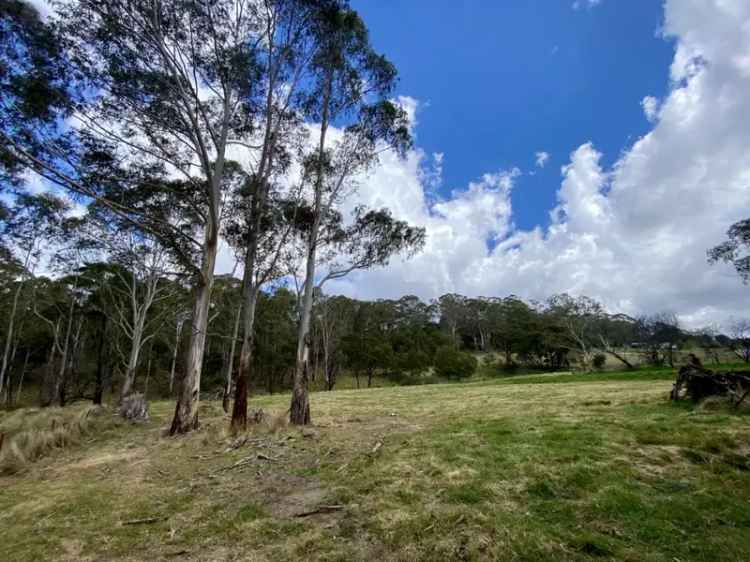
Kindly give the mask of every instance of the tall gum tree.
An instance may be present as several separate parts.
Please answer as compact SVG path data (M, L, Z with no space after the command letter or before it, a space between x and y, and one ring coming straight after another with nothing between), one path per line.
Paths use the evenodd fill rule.
M309 78L308 73L311 60L320 46L312 32L312 26L319 11L334 2L330 0L277 0L265 2L260 13L262 24L260 28L264 38L258 54L258 63L261 69L260 119L257 158L257 163L236 197L238 201L234 220L226 233L244 262L241 316L241 345L232 412L231 429L236 432L247 427L247 404L257 303L261 287L279 275L278 262L290 229L276 220L284 216L278 213L278 198L289 197L275 180L287 174L295 147L304 141L306 131L301 120L298 104L301 92Z
M425 233L393 219L387 211L368 211L358 207L351 227L343 226L341 214L336 209L351 191L352 180L376 162L379 151L395 150L402 155L411 142L405 112L387 99L395 84L396 71L392 64L372 49L366 27L358 15L342 1L319 12L314 29L316 40L321 45L312 61L313 83L305 108L307 120L317 124L317 141L313 152L304 159L302 176L309 194L308 203L302 216L303 282L301 292L296 364L290 410L290 422L299 426L311 422L308 388L310 374L311 319L314 291L329 280L343 277L352 271L386 263L392 253L421 245ZM328 260L331 265L321 279L316 279L318 252L325 243L337 258ZM329 137L332 126L344 130L337 140Z

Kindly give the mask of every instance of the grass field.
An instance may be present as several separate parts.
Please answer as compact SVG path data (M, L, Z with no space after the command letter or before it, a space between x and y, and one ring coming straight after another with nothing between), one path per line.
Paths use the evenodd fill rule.
M236 442L224 434L226 421L217 403L202 404L202 429L189 437L172 439L161 436L171 414L171 403L153 403L151 422L134 427L102 415L75 445L56 450L16 475L0 477L0 532L3 560L274 560L388 561L515 560L747 561L750 557L750 416L719 409L672 405L666 399L673 373L661 371L620 374L530 376L475 383L317 393L311 397L315 430L302 432L283 424L288 397L282 395L253 399L252 407L262 407L273 419Z

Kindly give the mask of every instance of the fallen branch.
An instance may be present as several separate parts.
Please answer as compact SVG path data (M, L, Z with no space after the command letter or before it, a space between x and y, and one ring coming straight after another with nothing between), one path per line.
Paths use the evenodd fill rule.
M153 517L151 518L147 518L130 520L122 522L122 525L131 525L150 524L155 523L162 520L166 520L166 517Z
M300 513L295 516L299 518L306 517L318 514L329 513L335 512L343 510L347 506L341 505L322 505L311 511Z

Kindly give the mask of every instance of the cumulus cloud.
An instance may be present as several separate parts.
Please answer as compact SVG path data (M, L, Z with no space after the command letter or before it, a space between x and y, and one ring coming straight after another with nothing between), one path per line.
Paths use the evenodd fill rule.
M599 298L609 309L634 314L668 309L676 311L689 327L724 321L731 315L750 314L747 290L729 268L707 266L706 249L722 240L728 225L746 216L750 201L750 63L750 4L744 0L717 0L702 2L666 1L664 33L677 41L675 55L670 70L671 90L661 103L644 100L644 111L654 119L653 129L633 144L610 169L605 169L595 145L586 142L572 152L569 163L562 168L562 179L548 228L515 229L510 194L519 173L499 170L485 175L442 200L431 201L420 179L427 155L415 149L404 162L385 154L379 168L361 184L358 198L366 204L392 207L395 215L427 228L428 240L424 251L410 262L396 259L385 269L358 274L328 289L364 298L393 297L409 292L428 299L453 290L469 295L505 295L513 293L536 299L565 291Z
M550 157L550 154L544 151L540 151L535 153L535 160L536 166L540 168L544 168Z

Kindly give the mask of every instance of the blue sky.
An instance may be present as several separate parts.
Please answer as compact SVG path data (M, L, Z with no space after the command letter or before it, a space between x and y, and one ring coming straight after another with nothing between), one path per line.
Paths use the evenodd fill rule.
M515 225L525 229L549 223L548 211L555 206L561 167L569 162L570 153L589 140L604 154L602 164L611 165L629 145L651 128L640 105L645 95L661 98L669 91L668 70L674 54L674 44L659 34L664 18L663 5L655 0L606 0L595 6L573 9L573 0L354 0L351 5L360 12L369 28L374 45L398 67L400 79L397 93L415 98L422 103L416 141L425 152L444 152L443 193L462 188L483 173L517 166L526 173L516 180L512 198ZM551 155L544 169L528 174L535 169L535 152L546 151Z

